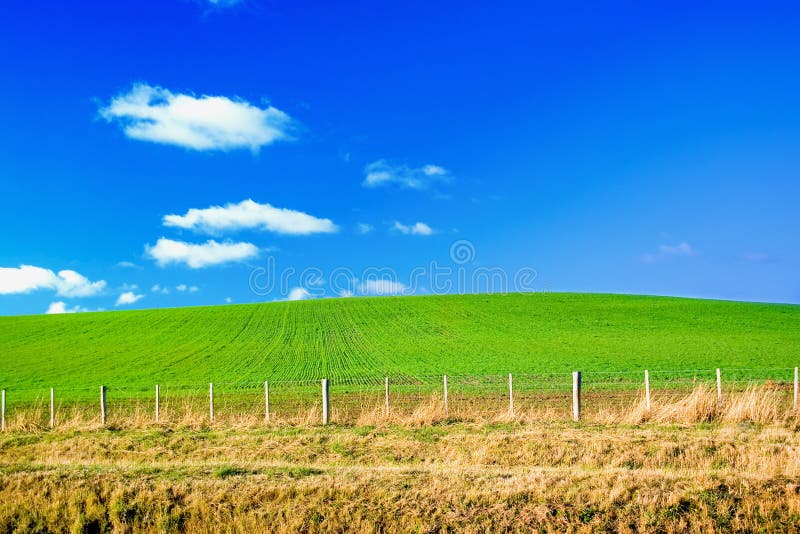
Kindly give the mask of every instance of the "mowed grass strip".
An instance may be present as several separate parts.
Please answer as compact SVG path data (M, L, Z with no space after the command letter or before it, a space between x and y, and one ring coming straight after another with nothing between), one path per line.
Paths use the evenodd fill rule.
M485 375L567 373L576 369L596 373L649 369L654 372L714 368L789 368L800 363L800 306L622 295L539 293L341 299L46 316L0 317L0 386L24 396L24 391L56 387L63 397L73 390L91 392L100 384L149 392L155 383L207 387L208 382L236 384L270 381L331 379L358 382L370 377L395 376Z

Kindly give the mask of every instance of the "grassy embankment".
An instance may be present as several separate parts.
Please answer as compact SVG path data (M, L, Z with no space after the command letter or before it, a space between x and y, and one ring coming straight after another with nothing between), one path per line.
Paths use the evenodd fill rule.
M161 429L108 432L59 432L0 436L0 531L188 531L194 532L401 531L428 532L453 530L467 532L540 530L554 532L599 530L625 532L798 531L800 521L800 437L794 420L775 425L738 424L679 426L616 426L543 423L530 425L454 423L420 427L376 426L180 431Z

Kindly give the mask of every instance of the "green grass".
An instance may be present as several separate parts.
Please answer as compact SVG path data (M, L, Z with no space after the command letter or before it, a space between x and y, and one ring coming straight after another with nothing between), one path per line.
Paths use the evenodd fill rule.
M800 306L619 295L541 293L537 294L469 295L342 299L47 316L0 317L0 386L11 389L86 388L94 394L99 384L148 390L155 384L184 384L231 383L328 378L344 380L404 375L412 376L564 373L577 369L589 372L687 369L792 367L800 362Z

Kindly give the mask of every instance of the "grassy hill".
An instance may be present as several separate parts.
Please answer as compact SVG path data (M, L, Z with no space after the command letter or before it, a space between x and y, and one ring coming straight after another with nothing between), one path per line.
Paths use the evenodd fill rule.
M637 296L551 293L545 294L472 295L340 299L49 316L0 317L0 386L18 389L51 387L71 388L92 387L101 383L150 388L155 382L180 384L330 378L338 379L390 375L541 373L567 372L576 369L587 371L706 369L717 367L789 367L800 363L800 306Z

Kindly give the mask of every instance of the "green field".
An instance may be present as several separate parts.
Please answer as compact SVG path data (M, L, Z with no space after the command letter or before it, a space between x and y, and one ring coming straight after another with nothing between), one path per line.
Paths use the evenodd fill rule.
M154 384L255 383L265 380L307 380L323 378L357 381L389 376L482 375L564 373L577 369L589 372L731 368L788 368L800 362L800 306L621 295L539 293L535 294L428 296L344 299L45 316L0 317L0 385L15 390L46 388L95 388L99 384L148 389Z

